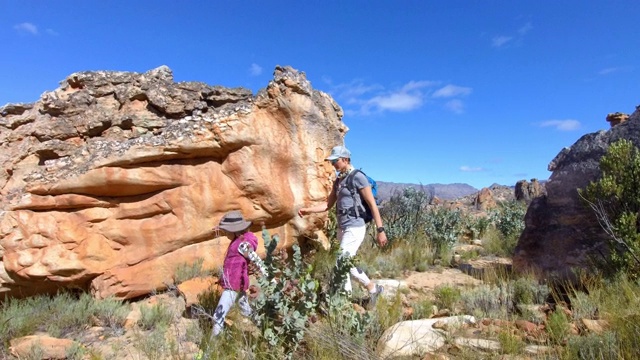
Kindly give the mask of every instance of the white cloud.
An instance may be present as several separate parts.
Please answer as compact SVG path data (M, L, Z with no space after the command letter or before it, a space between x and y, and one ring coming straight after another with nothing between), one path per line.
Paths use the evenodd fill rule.
M446 85L433 93L431 97L438 98L451 97L468 95L472 92L472 88L453 85Z
M426 87L430 87L434 86L438 84L438 82L434 81L410 81L410 82L406 84L402 87L402 91L407 92L415 90L418 90Z
M252 63L249 69L250 74L253 76L257 76L261 74L262 74L263 68L257 64L253 63Z
M377 96L368 100L364 107L365 110L372 107L382 111L388 110L391 111L409 111L417 108L421 106L423 102L422 95L420 94L411 94L403 92L398 92L382 96Z
M465 172L480 172L485 171L485 169L481 167L472 167L464 165L460 167L459 170Z
M57 36L60 34L58 33L52 29L45 29L46 33L52 36Z
M31 23L25 22L14 26L14 29L18 30L20 32L26 33L30 33L34 35L38 35L38 30L37 26Z
M387 111L396 112L403 112L415 110L421 107L432 98L439 98L444 99L452 97L468 95L472 92L472 88L453 85L444 86L433 93L433 88L441 83L440 81L412 80L398 87L394 90L386 90L384 86L377 84L367 84L362 79L357 79L345 84L333 85L330 92L340 103L349 107L344 109L345 113L365 115ZM453 112L461 114L464 110L464 105L461 100L449 99L443 106ZM331 79L324 79L325 83L331 84Z
M565 120L550 120L544 121L540 123L540 127L554 127L560 131L570 131L579 129L582 126L578 120L568 119Z
M519 29L518 28L518 32L520 35L524 35L530 31L533 27L531 23L532 22L528 22L524 25Z
M623 66L619 67L612 67L603 69L598 72L598 75L602 75L603 76L615 73L628 72L632 71L634 67L628 66Z
M499 48L508 44L510 45L513 44L520 45L525 35L529 33L533 28L532 22L528 22L517 29L515 34L504 35L500 35L494 36L491 40L491 46L494 47Z
M492 46L495 47L500 47L507 43L513 39L513 37L507 36L497 36L492 39Z
M341 98L353 98L361 96L367 93L379 91L384 89L384 87L380 85L376 84L368 85L364 84L362 80L357 79L347 83L334 86L334 91L331 91Z
M453 99L445 103L445 108L457 114L461 114L464 113L464 104L461 100L457 99Z

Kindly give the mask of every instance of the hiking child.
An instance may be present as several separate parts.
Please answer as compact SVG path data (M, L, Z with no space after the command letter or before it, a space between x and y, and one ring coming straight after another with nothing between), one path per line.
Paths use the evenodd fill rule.
M353 184L357 190L358 198L352 196L351 192L347 187L347 178L354 168L351 164L351 153L345 146L337 146L332 149L331 153L325 160L329 161L338 172L338 176L325 204L299 209L298 213L301 217L308 214L327 211L336 205L338 221L338 239L340 243L340 250L342 255L353 257L362 243L366 233L366 225L362 216L363 210L356 210L357 202L365 202L369 205L377 230L377 242L382 247L386 245L387 239L380 214L372 192L371 186L366 176L360 170L353 174ZM350 269L350 274L366 287L370 296L370 305L374 306L379 294L383 291L383 287L372 282L369 278L361 269L354 267ZM343 289L348 293L352 292L351 280L348 276Z
M222 285L224 290L220 298L213 317L214 322L213 335L217 337L223 330L225 317L237 299L242 315L249 317L253 313L246 292L249 286L249 278L248 267L250 259L254 260L259 259L255 253L258 244L258 240L254 234L248 231L251 222L244 219L240 211L232 211L225 214L221 219L217 228L225 231L227 236L231 241L228 247L223 264Z

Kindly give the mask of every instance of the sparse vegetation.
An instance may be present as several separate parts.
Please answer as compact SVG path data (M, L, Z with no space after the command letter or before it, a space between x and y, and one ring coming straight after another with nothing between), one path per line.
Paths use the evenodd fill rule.
M220 295L212 289L200 295L191 313L200 320L185 328L175 324L176 317L164 302L140 306L140 316L133 333L135 351L141 358L206 359L264 358L347 359L373 358L383 332L400 321L425 319L433 314L434 309L449 309L449 314L473 315L481 324L472 325L480 337L493 340L501 350L484 353L482 358L497 358L501 356L527 356L533 359L608 359L637 358L640 354L640 285L634 273L635 266L623 262L633 259L620 254L616 261L616 277L584 277L581 288L566 286L564 297L560 297L548 284L541 283L532 276L516 276L501 269L489 269L477 275L483 282L476 286L441 285L417 298L415 291L408 301L408 289L398 291L394 297L380 297L376 307L366 312L361 306L368 296L355 286L352 300L340 290L350 267L356 264L376 278L387 277L401 278L407 271L435 271L449 265L453 246L475 239L482 240L482 255L509 256L524 226L525 204L507 201L487 215L470 215L466 211L428 206L429 196L413 189L396 195L383 215L393 237L391 245L383 251L365 241L356 258L338 258L338 247L335 241L329 251L316 251L313 256L303 255L296 245L289 252L277 250L277 235L263 234L267 251L266 262L270 276L257 278L261 291L254 303L255 316L251 319L243 318L235 307L227 317L231 324L220 337L211 338L211 315ZM0 355L8 356L8 340L42 331L54 336L78 339L89 324L104 326L114 337L121 334L130 305L116 300L95 300L88 294L61 293L54 297L40 296L20 300L8 299L0 307L0 334L4 347ZM443 350L454 359L476 359L480 352L455 345L456 338L471 332L457 326L448 329ZM200 262L178 266L174 279L176 283L207 273ZM71 359L104 359L96 350L74 345L66 356ZM603 331L597 332L586 329L584 319L598 322ZM185 342L194 342L201 349L197 355L186 351ZM544 347L546 351L534 356L526 351L533 344ZM554 293L557 303L543 312L542 306ZM41 357L43 349L34 346L27 358ZM476 250L459 258L466 260L482 256ZM627 219L615 226L629 230ZM513 326L517 321L524 322L522 327ZM409 206L403 214L403 204Z

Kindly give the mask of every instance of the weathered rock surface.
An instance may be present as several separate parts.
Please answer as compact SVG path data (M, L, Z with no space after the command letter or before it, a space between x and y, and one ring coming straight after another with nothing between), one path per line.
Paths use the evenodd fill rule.
M538 197L546 194L546 190L543 184L541 184L538 180L534 178L529 182L525 180L521 180L516 183L515 188L515 196L516 200L526 201L530 203L534 199Z
M115 72L83 72L71 74L55 91L45 93L34 104L7 104L0 109L0 295L21 296L51 291L61 287L90 288L97 297L113 296L130 298L146 294L171 282L176 266L203 258L205 269L220 266L229 239L215 236L213 229L224 212L239 208L254 224L251 231L259 231L262 224L281 235L281 245L290 246L297 238L310 238L322 242L326 240L319 230L325 219L322 215L302 218L296 216L297 207L325 199L331 186L332 168L322 160L331 147L342 142L347 129L342 122L342 110L331 97L312 88L304 73L288 67L276 67L273 80L254 96L248 89L211 86L197 82L174 83L171 69L163 66L145 73Z
M531 270L562 279L571 279L572 269L589 268L589 257L605 251L604 242L607 238L591 209L584 206L580 200L577 189L585 187L600 177L599 161L611 144L621 139L627 139L640 147L640 112L637 108L629 119L607 130L585 135L570 147L562 150L551 162L548 167L552 174L545 186L547 194L533 199L528 209L525 219L526 227L518 242L513 259L514 270Z

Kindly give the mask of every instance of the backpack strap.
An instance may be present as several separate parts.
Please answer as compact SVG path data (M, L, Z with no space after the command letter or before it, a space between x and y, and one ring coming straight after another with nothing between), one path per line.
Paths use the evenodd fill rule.
M361 201L360 196L356 197L357 192L353 183L354 182L354 178L357 172L364 174L360 169L355 169L347 176L346 180L346 184L347 188L350 192L353 199L356 217L360 217L359 209L361 204L362 204L362 199Z

